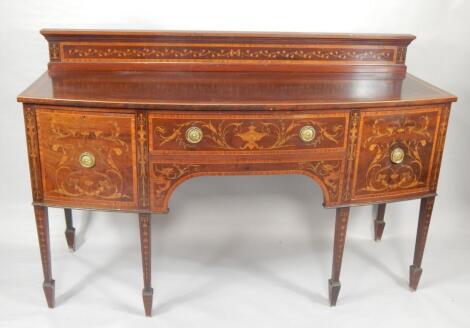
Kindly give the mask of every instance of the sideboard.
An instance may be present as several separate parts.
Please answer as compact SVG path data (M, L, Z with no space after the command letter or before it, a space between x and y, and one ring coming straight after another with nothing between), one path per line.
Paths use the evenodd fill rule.
M198 32L91 30L41 30L48 42L50 60L47 71L17 98L23 105L33 202L44 278L43 288L49 308L54 306L55 282L52 277L49 232L48 207L65 208L66 236L69 249L75 250L75 230L72 219L72 209L110 210L135 213L139 220L143 274L143 299L146 316L151 316L153 293L151 282L151 213L167 213L170 198L176 187L191 178L200 176L298 174L308 176L322 190L324 207L336 209L332 272L328 283L330 304L335 306L340 289L340 273L350 206L377 204L378 212L375 222L375 239L380 240L385 225L384 216L386 203L414 199L421 199L414 257L409 273L409 286L416 290L422 271L421 265L436 192L451 104L457 98L407 73L405 62L407 49L413 35L273 33Z

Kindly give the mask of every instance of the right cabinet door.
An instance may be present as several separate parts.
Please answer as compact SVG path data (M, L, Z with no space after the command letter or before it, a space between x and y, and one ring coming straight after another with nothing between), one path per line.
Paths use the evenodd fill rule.
M443 107L430 107L426 108L403 108L391 110L382 110L362 112L360 118L358 140L356 149L355 172L353 180L353 186L352 201L359 201L378 200L386 198L398 198L411 197L416 194L423 194L432 192L433 171L438 170L437 166L433 169L435 161L439 160L435 154L439 128L441 123Z

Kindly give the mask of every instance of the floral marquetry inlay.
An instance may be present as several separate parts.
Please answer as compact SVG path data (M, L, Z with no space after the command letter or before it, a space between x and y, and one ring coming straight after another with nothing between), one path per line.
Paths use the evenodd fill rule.
M39 149L37 139L37 130L35 108L31 106L24 106L24 114L26 134L27 140L28 150L28 154L30 166L30 173L32 189L33 197L35 201L42 201L42 186L40 174Z
M53 61L59 61L60 59L60 51L59 44L55 42L51 42L50 44L49 42L49 50L50 60Z
M329 195L330 201L334 201L338 200L339 192L339 186L341 167L341 161L312 161L314 162L299 163L300 168L308 172L311 172L323 182L327 190Z
M137 114L136 124L137 142L137 157L139 182L140 198L140 203L143 208L147 208L149 204L148 185L148 123L147 114L142 112Z
M196 172L199 170L200 165L166 165L162 164L160 165L154 165L154 174L156 177L155 181L158 186L158 190L157 195L161 194L169 189L173 181L177 180L185 175Z
M355 192L356 196L383 193L398 192L411 189L424 190L428 187L437 128L441 113L437 110L419 111L405 115L386 113L364 115L362 122L362 132L359 143L358 163L359 171L357 172ZM394 161L392 157L398 151L404 156L398 161Z
M135 148L132 142L134 138L134 116L124 114L111 117L106 115L70 113L40 109L38 113L39 136L45 194L45 198L51 200L56 198L73 200L79 198L91 206L98 202L105 204L109 202L126 203L125 207L133 206L136 202L135 185L136 181L135 172ZM94 166L84 167L80 161L83 153L92 154L94 158Z
M354 47L329 45L321 46L305 46L287 45L282 47L274 45L257 46L236 44L225 45L181 44L174 43L162 44L151 43L117 44L98 44L90 42L75 44L63 43L63 60L68 61L109 60L148 60L152 61L173 60L226 60L249 61L257 60L278 61L327 61L394 62L396 48L372 47Z
M294 162L272 162L272 161L253 163L203 163L199 164L181 163L174 164L166 162L164 163L155 162L151 165L152 169L150 180L151 198L151 210L158 212L166 212L168 209L168 202L172 193L177 186L184 181L192 177L202 176L238 175L267 174L300 174L307 175L318 183L324 193L325 199L328 204L339 202L339 189L342 166L342 160L319 160L320 161Z
M344 191L342 196L344 200L349 200L351 197L351 183L355 157L357 144L358 134L359 114L356 110L351 113L350 125L349 130L349 136L347 154L347 166L345 178L345 182Z
M152 191L151 194L151 201L153 204L153 210L166 210L167 199L171 193L171 188L180 180L196 172L200 171L201 165L193 165L177 164L173 165L169 164L153 164L152 168L153 170L152 174L154 178L152 179L151 186Z
M224 151L292 150L302 148L338 148L344 146L344 137L346 121L346 115L334 117L324 117L317 119L301 119L297 120L269 119L238 120L232 119L183 120L153 119L153 141L152 150L157 151L173 150ZM202 130L203 138L198 144L192 144L186 140L185 133L190 127L196 127ZM300 139L299 132L304 126L312 126L316 131L314 140L306 142Z

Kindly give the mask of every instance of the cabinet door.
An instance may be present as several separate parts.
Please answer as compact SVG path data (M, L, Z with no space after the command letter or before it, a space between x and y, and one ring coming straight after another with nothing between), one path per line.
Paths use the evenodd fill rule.
M438 128L440 124L442 108L415 109L366 112L361 114L360 127L356 157L353 193L352 200L361 200L387 198L396 198L402 196L411 196L415 194L431 192L431 177L435 155Z
M135 140L135 119L133 114L125 113L105 113L85 111L62 110L41 108L36 111L43 186L45 203L56 205L70 205L74 207L91 208L97 208L132 209L137 208L137 203Z

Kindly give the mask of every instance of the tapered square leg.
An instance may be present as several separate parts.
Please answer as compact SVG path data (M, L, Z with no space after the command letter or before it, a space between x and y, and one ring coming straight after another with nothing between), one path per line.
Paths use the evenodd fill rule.
M53 308L55 305L55 282L52 278L50 246L48 214L47 207L41 206L34 206L35 217L41 258L44 280L43 284L43 288L48 306L49 308Z
M422 273L422 269L413 265L411 265L409 269L409 285L411 289L411 290L415 291L416 290L419 283L420 278Z
M49 280L51 281L44 281L43 285L43 289L46 299L47 303L49 308L54 308L55 306L55 281L53 280Z
M144 288L142 291L143 302L144 304L145 315L149 317L152 316L153 296L153 288Z
M416 239L414 256L413 263L410 267L410 278L409 285L411 290L416 290L419 283L420 278L422 274L422 270L421 266L430 222L434 203L435 197L430 197L421 199L419 218Z
M139 216L140 238L141 242L141 249L142 257L143 273L144 287L142 293L143 300L145 312L145 316L151 316L153 300L153 289L151 286L151 226L150 222L151 216L147 213L140 213Z
M65 208L64 211L66 222L66 226L65 235L67 243L69 250L73 252L74 251L76 250L75 229L73 226L72 210L68 208Z
M380 241L382 237L385 225L384 218L385 211L386 207L385 203L378 205L377 214L376 218L374 221L374 228L375 238L374 236L375 241Z
M330 305L332 306L336 306L336 304L339 294L341 286L341 283L338 281L334 281L331 279L330 278L328 282L329 292L329 297Z
M331 280L330 278L329 283L329 300L331 306L336 306L337 300L341 286L339 279L345 242L349 212L349 207L345 207L343 208L338 208L336 211L336 220L335 227L334 246L332 272Z

